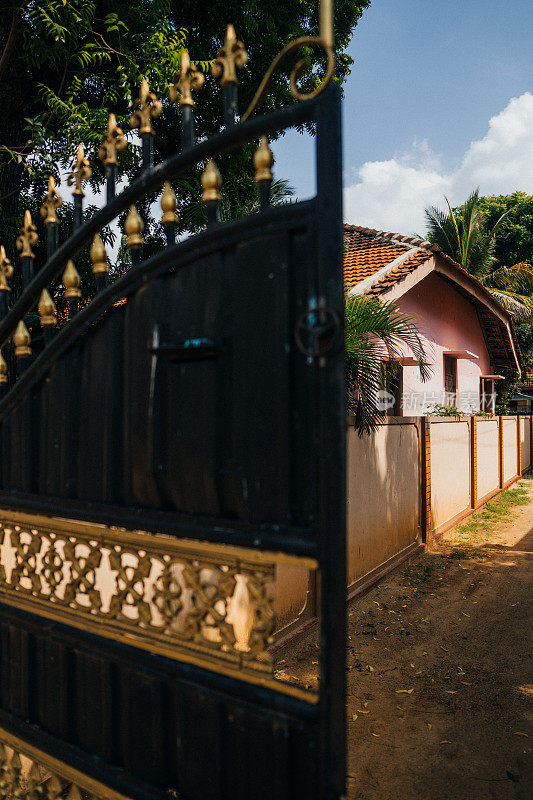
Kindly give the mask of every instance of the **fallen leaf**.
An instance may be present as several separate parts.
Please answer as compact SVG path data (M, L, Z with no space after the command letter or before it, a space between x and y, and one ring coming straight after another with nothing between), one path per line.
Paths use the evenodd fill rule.
M413 674L416 676L418 676L422 675L422 670L419 670Z
M451 743L453 743L449 740L442 740L441 739L440 744Z
M374 669L371 665L367 665L367 667L368 671L373 672L374 670Z
M380 735L378 734L374 734L376 733L371 732L372 736L377 737L375 738L380 738Z
M529 735L526 733L518 731L516 731L515 730L514 735L522 736L528 738L529 738Z
M352 714L352 719L353 721L357 720L358 716L357 714Z
M440 650L441 649L446 652L448 652L448 649L443 646L440 646Z
M365 710L361 709L360 711L358 708L358 713L363 714L367 714L371 713L370 710Z
M464 615L466 617L470 617L470 615L465 613L466 612L461 612L463 616Z
M414 670L415 666L415 665L411 663L410 665L412 669L413 668Z
M365 708L368 707L368 703L369 705L368 701L367 701L363 703L363 707Z
M469 682L461 681L460 683L467 686L472 686L473 684Z
M403 693L410 694L415 690L412 688L407 690L405 689L395 690L397 694L398 693Z
M457 690L446 690L446 692L450 694L454 694L457 693Z
M427 722L426 724L428 728L429 731L431 731L432 725L431 723Z
M427 651L423 651L422 654L423 655L427 655Z

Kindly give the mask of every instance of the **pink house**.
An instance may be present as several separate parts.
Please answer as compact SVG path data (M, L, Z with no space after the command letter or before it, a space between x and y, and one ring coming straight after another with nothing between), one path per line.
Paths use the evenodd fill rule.
M391 389L392 396L384 399L390 414L415 416L430 412L437 404L452 405L466 413L477 410L493 411L494 395L503 370L520 370L520 353L510 315L478 280L466 272L437 246L421 239L345 224L344 281L349 294L379 296L382 300L393 301L416 322L432 371L430 381L422 382L417 364L407 351Z

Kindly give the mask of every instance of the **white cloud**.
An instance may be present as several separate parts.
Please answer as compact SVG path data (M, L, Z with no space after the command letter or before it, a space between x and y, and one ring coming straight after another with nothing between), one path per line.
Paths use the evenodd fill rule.
M488 133L481 139L471 143L460 165L455 171L447 172L425 141L414 143L410 152L384 161L367 162L355 171L354 180L345 187L344 198L346 222L407 234L414 233L424 234L425 228L424 208L429 205L444 206L444 193L453 205L462 202L475 187L480 186L481 194L507 194L519 188L533 194L533 94L526 92L519 97L511 99L505 109L490 119Z

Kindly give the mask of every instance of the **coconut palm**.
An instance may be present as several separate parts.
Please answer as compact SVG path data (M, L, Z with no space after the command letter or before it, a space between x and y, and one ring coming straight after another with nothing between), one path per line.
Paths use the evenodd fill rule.
M409 350L418 363L422 380L427 380L431 374L417 326L412 318L401 312L394 302L383 302L373 296L355 296L347 294L345 304L346 369L348 409L355 417L355 425L360 435L370 432L376 428L383 416L383 412L380 402L380 391L388 388L391 374L383 369L383 361L394 366Z
M498 264L494 254L497 233L509 211L502 214L491 229L487 230L483 221L478 190L477 188L459 208L453 210L446 196L447 212L432 206L425 210L428 226L428 240L439 245L444 252L460 264L465 270L473 275L515 316L520 319L531 318L533 311L533 266L524 262L508 266Z

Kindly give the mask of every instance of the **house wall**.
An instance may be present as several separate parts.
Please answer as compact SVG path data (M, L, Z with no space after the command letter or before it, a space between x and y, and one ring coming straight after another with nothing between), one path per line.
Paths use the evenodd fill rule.
M468 350L479 358L457 359L457 406L466 413L480 408L480 375L492 373L490 359L474 305L437 274L433 272L398 298L397 303L402 311L412 316L421 333L421 338L432 366L433 374L429 381L423 383L417 366L404 366L403 371L404 415L426 413L436 404L447 403L444 397L444 353L448 350Z

